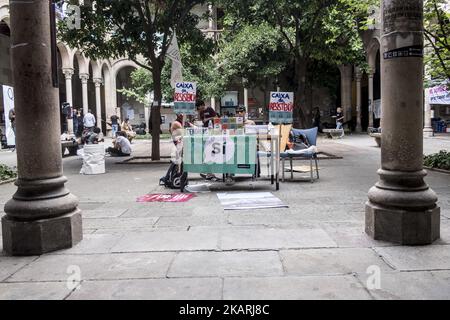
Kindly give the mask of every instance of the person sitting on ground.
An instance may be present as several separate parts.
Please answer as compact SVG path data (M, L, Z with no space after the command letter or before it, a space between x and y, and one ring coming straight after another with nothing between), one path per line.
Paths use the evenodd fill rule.
M129 156L131 155L131 145L130 141L126 138L126 133L122 131L117 132L117 137L113 142L114 147L110 147L105 151L108 153L112 156L118 157Z
M130 142L135 138L136 134L133 130L131 125L129 122L129 118L127 118L122 122L121 126L121 130L126 133L126 136Z
M93 132L88 133L88 134L86 137L86 143L89 144L97 144L100 142L104 142L104 139L100 128L96 127L97 128L94 128Z

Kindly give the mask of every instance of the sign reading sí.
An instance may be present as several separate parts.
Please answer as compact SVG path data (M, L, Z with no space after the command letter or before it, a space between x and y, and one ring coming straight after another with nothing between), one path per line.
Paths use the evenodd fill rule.
M174 113L178 114L195 115L196 113L195 105L196 101L196 83L186 82L178 82L175 87L174 102Z
M269 121L273 123L292 123L293 121L294 94L291 92L270 92L269 116Z

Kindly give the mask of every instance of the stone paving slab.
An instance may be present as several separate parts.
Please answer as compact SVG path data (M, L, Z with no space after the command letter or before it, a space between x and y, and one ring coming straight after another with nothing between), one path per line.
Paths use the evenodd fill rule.
M336 247L337 245L328 235L323 229L308 229L277 229L235 230L231 229L222 230L220 236L220 248L224 250L233 250L246 249L250 250L263 249L272 249L307 248L330 247Z
M161 251L183 251L206 250L217 250L219 235L217 231L201 232L195 232L187 231L185 232L152 232L136 234L127 234L112 248L112 252L138 252Z
M278 253L273 251L266 251L264 252L183 252L178 254L175 258L168 273L168 277L224 277L237 276L241 277L246 276L272 276L283 275L283 270Z
M147 204L142 204L138 207L129 208L120 218L139 218L162 217L183 217L192 216L193 212L193 208L187 208L179 203L175 205L173 203L172 205L157 203L145 203Z
M137 280L103 281L88 281L82 282L81 287L70 295L68 300L85 300L90 299L107 300L111 299L118 300L132 300L136 299L151 300L219 300L222 296L222 279L216 278L187 278L185 279L159 279Z
M83 222L83 228L86 229L135 229L140 228L138 229L152 228L158 220L157 216L150 218L106 218L84 219Z
M184 227L193 226L215 226L226 225L227 223L226 215L224 214L222 215L208 215L185 217L162 217L157 221L156 225L157 227L178 226L186 226Z
M424 271L419 271L417 272L409 272L381 273L380 284L380 289L370 290L370 294L376 299L389 300L397 300L401 299L406 300L450 300L450 271L436 271L432 272ZM369 275L364 273L362 274L358 274L357 277L365 284Z
M82 210L82 217L85 218L117 218L119 217L127 211L127 209L110 209L104 210L100 209L96 209L94 210Z
M388 246L392 246L392 243L385 242L379 241L373 239L365 233L365 226L364 222L346 221L341 221L337 222L324 222L318 223L338 245L340 247L354 247L352 248L364 247L368 248L373 247Z
M424 270L437 270L446 269L450 270L450 245L431 245L433 246L411 247L404 246L390 247L385 247L375 248L376 252L381 255L386 262L397 270L403 271Z
M0 253L0 282L3 281L17 271L33 261L34 260L38 258L37 256L25 257L11 257L5 256Z
M66 281L71 274L69 267L76 266L80 271L81 280L100 280L109 279L160 278L165 277L169 266L174 257L174 253L159 253L137 253L115 254L72 255L50 255L42 256L19 271L7 280L10 282L16 282L37 281L41 282L52 281Z
M38 283L0 283L0 300L61 300L68 296L71 291L67 286L66 282L42 282Z
M355 277L347 275L345 276L322 276L300 277L279 277L251 278L225 278L224 283L224 299L229 300L299 300L308 299L319 300L342 299L353 299L357 300L364 299L372 299L367 291Z
M106 253L110 253L112 247L124 236L120 234L94 234L86 234L83 236L83 240L72 248L58 251L50 253L48 253L52 255L56 255L63 254L61 255L70 254L85 254Z
M138 229L123 229L119 228L115 229L97 229L93 230L92 234L105 234L123 236L127 234L134 234L152 232L183 232L188 231L189 227L183 226L185 227L162 227L154 226L150 228Z
M280 254L286 275L325 275L348 274L359 272L366 272L369 267L374 265L379 267L384 272L394 271L371 249L361 248L348 248L334 249L318 249L296 250L285 250L280 252Z

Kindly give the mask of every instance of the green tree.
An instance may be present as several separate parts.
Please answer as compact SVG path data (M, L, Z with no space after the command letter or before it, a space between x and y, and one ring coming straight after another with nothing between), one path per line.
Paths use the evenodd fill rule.
M63 21L59 26L59 35L61 39L73 47L80 48L89 58L127 57L151 73L155 105L151 110L152 124L154 128L159 127L160 109L162 98L162 82L161 77L163 69L166 64L166 54L172 39L175 29L179 43L190 43L191 53L203 55L213 48L211 41L207 40L197 27L200 17L192 13L192 9L197 5L202 4L206 1L198 0L130 0L124 1L96 0L95 3L86 0L81 8L82 29L72 29ZM159 130L152 130L152 160L160 160L159 139ZM73 3L78 3L78 1L62 0L58 2Z
M204 99L211 97L221 96L226 85L226 80L219 72L216 62L212 55L207 55L201 56L191 54L191 49L190 44L185 44L180 47L183 67L182 66L183 80L197 83L197 98ZM133 98L144 104L148 104L148 97L150 93L154 91L153 80L152 73L145 69L141 68L131 72L131 87L118 90L123 94L129 98ZM162 95L164 102L172 102L174 91L170 84L171 72L171 62L168 60L163 68L161 76Z
M287 44L277 30L265 22L258 24L254 24L242 25L239 30L232 31L225 35L223 46L217 56L217 60L220 67L220 72L227 82L231 82L235 79L244 79L249 87L264 86L268 79L277 77L286 67L289 58Z
M433 83L445 83L450 82L450 14L447 0L426 0L424 4L424 32L426 41L425 44L425 62L427 66L427 70L433 81L428 85L433 85Z
M295 111L294 116L302 127L307 123L302 107L305 106L307 85L308 72L314 72L315 61L326 61L331 64L363 64L365 57L360 31L367 21L368 9L374 2L373 0L254 0L222 0L218 2L225 8L226 15L224 22L232 34L239 34L239 30L245 29L245 25L257 25L265 22L278 32L278 36L282 37L286 45L288 54L286 61L291 74L291 88L295 93Z

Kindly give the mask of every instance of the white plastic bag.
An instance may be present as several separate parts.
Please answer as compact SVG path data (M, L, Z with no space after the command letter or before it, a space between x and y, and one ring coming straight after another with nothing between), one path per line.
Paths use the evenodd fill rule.
M80 174L92 175L105 173L105 149L104 144L91 144L84 146L83 157L83 164L81 169Z

